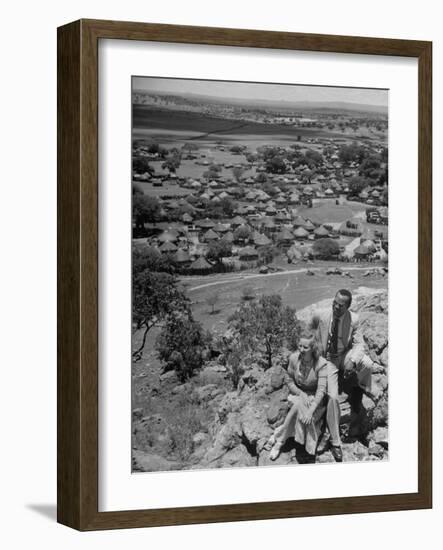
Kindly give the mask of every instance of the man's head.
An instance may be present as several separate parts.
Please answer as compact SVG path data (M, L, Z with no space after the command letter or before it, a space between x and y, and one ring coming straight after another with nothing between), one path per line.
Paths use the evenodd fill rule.
M340 289L337 293L334 299L332 306L333 313L334 317L338 318L342 316L349 308L351 304L352 300L352 295L350 291L346 289Z

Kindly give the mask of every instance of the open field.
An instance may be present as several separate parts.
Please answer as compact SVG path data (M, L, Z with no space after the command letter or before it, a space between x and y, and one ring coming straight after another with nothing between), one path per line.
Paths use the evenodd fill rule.
M345 141L352 140L373 141L379 143L387 143L387 135L377 132L371 132L362 126L355 131L348 129L342 132L325 128L307 128L294 125L286 125L254 122L222 118L204 114L170 109L166 110L156 109L149 106L139 105L133 105L133 125L134 137L141 137L150 135L160 138L166 138L170 135L177 139L191 140L212 139L216 137L232 139L249 135L255 140L269 139L277 135L294 141L298 136L308 138L328 138L341 139Z
M265 135L283 133L294 138L298 135L317 137L342 137L342 134L314 128L300 128L293 126L284 126L277 124L264 124L238 120L224 119L193 112L154 109L148 106L133 105L133 126L135 130L139 128L152 128L166 130L188 132L197 132L201 134L222 134L242 135L246 134Z
M352 290L362 286L368 286L372 288L387 288L387 278L379 276L364 277L363 273L374 265L368 265L361 269L352 271L353 278L344 277L339 275L325 275L325 268L321 268L315 275L308 275L304 272L295 272L307 268L303 266L294 266L293 271L287 271L265 275L236 274L224 275L222 281L218 280L220 276L201 278L187 278L183 283L192 301L195 318L204 324L205 328L218 331L226 328L228 319L233 313L242 300L242 294L245 287L252 287L255 296L278 293L286 305L300 309L324 299L333 296L337 289L344 287ZM216 306L217 313L212 314L211 309L206 302L207 298L215 293L220 297ZM344 269L350 268L339 264Z

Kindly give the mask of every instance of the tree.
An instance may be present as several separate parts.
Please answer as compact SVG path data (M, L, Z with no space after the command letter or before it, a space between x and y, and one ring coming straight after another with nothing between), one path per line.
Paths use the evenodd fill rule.
M245 169L239 166L235 166L232 170L233 175L236 181L239 183L241 182Z
M385 171L381 168L380 157L373 155L366 157L360 165L359 170L359 174L366 178L373 180L378 180Z
M266 171L272 173L282 174L286 172L286 165L283 159L279 156L274 156L266 162Z
M180 165L181 161L181 157L177 155L173 155L165 160L162 164L162 169L167 170L171 173L175 174Z
M219 292L213 292L209 293L206 299L206 301L207 305L211 307L211 314L215 314L215 307L219 300L220 296Z
M261 186L262 190L272 197L276 195L277 194L276 187L275 185L274 185L270 182L266 180Z
M142 194L135 194L133 198L132 206L133 218L138 229L142 228L144 223L148 222L151 223L155 223L160 218L161 206L159 201L156 197L152 197Z
M245 225L241 225L234 231L233 236L234 241L245 241L250 238L251 233L250 229L246 226Z
M314 256L320 259L331 259L335 258L339 255L340 251L339 245L334 239L328 238L321 238L314 241L313 246Z
M348 164L355 161L361 163L366 154L364 147L360 146L356 143L353 143L349 145L341 145L339 152L339 158L344 164Z
M281 295L274 294L272 295L262 295L258 301L243 302L234 314L229 318L229 327L238 338L241 345L250 351L258 350L264 354L267 368L271 367L273 358L282 348L284 344L293 339L293 334L300 332L300 326L294 309L288 306L283 307Z
M151 142L153 143L150 143L147 149L150 154L157 155L162 158L166 157L168 153L167 149L166 149L162 147L156 142Z
M145 344L148 333L153 327L158 326L166 320L170 315L189 310L189 301L182 290L177 287L177 282L174 276L166 273L158 273L152 272L148 269L135 274L133 278L133 294L132 299L133 311L132 316L134 325L136 330L144 329L141 346L132 354L135 360L140 360Z
M233 217L234 213L235 210L237 206L232 199L228 197L224 197L219 203L219 206L222 210L224 216L229 218Z
M367 185L367 181L363 177L359 176L353 176L349 182L348 186L350 194L350 195L354 196L358 196L364 189Z
M164 272L172 274L175 270L174 262L173 262L169 254L163 254L156 248L149 246L141 248L134 245L132 253L132 267L134 276L148 268L151 272Z
M148 173L152 175L156 173L155 172L154 168L150 166L149 161L145 158L147 157L139 156L135 156L133 160L133 172L139 174L143 174L147 172Z
M209 243L207 252L206 257L209 261L212 261L220 263L224 257L231 256L232 252L232 247L230 243L223 240L217 240Z
M216 344L217 349L221 352L219 357L220 363L226 367L227 369L228 376L235 391L238 387L239 382L245 371L243 365L243 361L247 351L239 340L238 336L229 331L227 331L218 341Z
M317 151L312 149L308 149L305 154L305 163L311 168L313 168L318 167L322 165L324 161L322 154Z
M264 263L267 264L271 263L274 259L275 258L281 254L281 252L278 248L278 247L273 244L268 244L270 245L266 245L259 248L258 252L260 260Z
M207 338L202 328L201 324L194 320L189 309L188 311L176 312L175 314L168 316L166 323L156 341L156 348L159 359L165 363L165 370L175 370L180 381L184 382L190 378L194 372L202 366L204 362L204 353L208 343Z
M255 181L258 183L264 183L268 182L268 176L263 172L261 172L256 176Z
M219 165L214 163L209 166L207 170L203 173L203 177L210 179L218 178L222 169L223 168Z
M314 173L313 171L309 169L305 169L302 173L301 178L303 183L306 184L311 184L312 180L313 175L314 177Z
M258 161L259 160L259 156L255 153L247 153L246 156L246 160L251 164Z

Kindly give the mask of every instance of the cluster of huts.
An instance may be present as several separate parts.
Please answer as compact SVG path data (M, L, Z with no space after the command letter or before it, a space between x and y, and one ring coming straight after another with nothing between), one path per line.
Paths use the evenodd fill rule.
M333 198L346 197L350 194L349 181L359 173L359 165L355 161L344 165L339 157L340 145L326 138L318 141L324 144L322 165L317 165L314 169L306 164L301 164L295 167L284 158L289 152L284 147L278 148L285 165L285 174L273 174L267 173L267 167L263 157L266 147L253 154L259 159L251 162L245 160L235 164L219 162L215 163L221 170L211 172L209 177L206 171L199 178L188 178L181 176L182 171L179 167L177 174L165 171L160 174L152 175L148 173L142 174L134 174L134 180L138 179L151 182L153 186L162 186L164 182L172 182L210 199L212 198L210 191L217 191L231 195L236 193L236 188L253 188L259 186L265 173L268 182L276 186L282 184L291 186L301 202L308 204L316 198ZM370 205L381 206L385 197L385 185L369 186L362 190L359 195L352 198ZM196 152L192 154L194 164L200 164L207 168L213 161L209 161L202 152ZM246 175L240 178L240 182L234 182L232 174L226 171L226 169L239 168L244 169ZM213 154L215 158L218 150L225 151L225 146L220 144L214 147ZM373 145L366 145L368 151L378 153L381 149ZM140 148L134 151L135 155L140 154ZM247 155L247 151L243 150L243 154Z
M271 248L274 254L284 254L292 261L300 259L315 258L314 240L329 238L336 239L339 245L344 242L349 244L340 246L341 259L361 259L366 260L370 258L386 259L387 255L382 236L364 228L361 220L357 219L339 224L317 224L299 215L292 215L286 210L281 210L274 216L247 217L237 214L231 219L221 221L208 218L193 220L191 216L184 214L181 223L173 223L160 233L143 241L163 255L168 255L180 268L203 272L213 270L215 264L206 257L212 243L225 242L224 250L229 251L224 261L231 263L235 261L248 267L257 264Z

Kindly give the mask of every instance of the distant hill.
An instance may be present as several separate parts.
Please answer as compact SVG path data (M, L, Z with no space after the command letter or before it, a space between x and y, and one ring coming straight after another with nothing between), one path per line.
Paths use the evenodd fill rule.
M348 102L328 101L290 101L284 100L280 101L276 100L250 99L229 98L229 97L224 98L191 93L179 95L171 93L162 93L156 92L152 95L162 96L176 102L180 102L180 98L185 102L191 102L222 105L233 105L241 107L284 110L295 110L307 112L341 112L345 111L365 113L373 113L387 115L388 111L388 105L372 105ZM150 93L144 90L134 90L135 93L150 95Z

